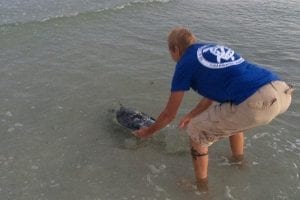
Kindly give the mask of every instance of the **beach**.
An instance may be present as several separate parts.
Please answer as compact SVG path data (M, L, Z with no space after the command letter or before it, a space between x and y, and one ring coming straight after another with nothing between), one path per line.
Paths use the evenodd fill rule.
M26 1L12 0L1 0L0 5L0 168L0 199L29 200L126 200L239 199L300 199L300 125L300 95L298 91L300 84L300 2L296 0L257 1L217 0L212 1L196 0L116 0L108 1L84 0L63 0L59 2L31 0ZM247 131L245 135L245 164L242 168L229 162L230 149L228 140L219 141L210 148L209 179L209 193L201 193L196 188L194 174L186 132L177 128L179 119L197 104L200 98L193 90L188 92L175 120L152 138L145 141L139 141L115 122L115 111L121 104L144 112L156 118L165 105L169 95L175 64L170 57L167 44L167 35L174 26L185 26L192 30L200 41L221 43L234 49L242 56L277 73L282 79L294 85L296 89L290 109L267 125Z

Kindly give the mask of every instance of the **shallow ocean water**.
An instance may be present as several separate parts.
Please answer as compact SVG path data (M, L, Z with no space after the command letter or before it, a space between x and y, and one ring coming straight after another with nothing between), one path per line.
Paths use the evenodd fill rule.
M300 165L299 108L300 66L300 2L296 0L291 1L275 0L252 1L220 0L211 1L193 0L182 1L174 0L126 0L100 1L94 0L76 1L64 0L59 2L30 0L26 1L10 0L1 0L0 5L0 164L0 199L50 199L110 200L119 199L156 199L160 200L203 199L299 199L300 195L299 169ZM113 110L118 108L120 103L143 111L155 117L163 109L169 95L170 83L174 67L167 50L166 37L171 28L179 25L187 26L196 34L200 41L212 41L228 45L237 51L245 58L265 66L275 71L285 80L295 85L297 89L294 95L293 102L288 111L276 119L269 125L251 130L246 133L245 149L246 164L241 168L228 162L230 154L228 141L224 140L213 145L210 150L209 185L209 193L200 193L195 188L192 164L188 151L188 140L184 132L177 129L177 121L196 104L200 97L190 91L185 98L176 120L154 137L146 141L138 141L122 128L115 123Z

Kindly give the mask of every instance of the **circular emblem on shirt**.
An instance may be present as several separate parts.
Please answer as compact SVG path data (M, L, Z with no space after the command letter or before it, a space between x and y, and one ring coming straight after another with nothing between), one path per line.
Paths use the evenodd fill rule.
M197 57L199 62L204 66L208 68L215 69L225 68L228 67L241 64L244 60L243 58L238 55L231 49L227 47L219 45L204 45L197 50Z

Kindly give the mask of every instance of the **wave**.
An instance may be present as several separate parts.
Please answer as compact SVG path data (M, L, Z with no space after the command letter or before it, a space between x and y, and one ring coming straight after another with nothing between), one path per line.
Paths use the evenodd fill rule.
M112 11L117 11L131 7L141 4L145 4L162 3L168 3L173 0L135 0L130 2L129 2L118 5L115 5L111 7L99 8L96 10L89 10L81 12L65 13L59 15L55 15L46 17L39 19L33 19L25 21L18 21L14 22L2 23L0 21L0 26L15 26L29 23L33 23L40 22L40 23L47 22L53 20L65 18L76 17L76 16L89 14L105 12Z
M172 0L134 0L136 1L129 2L124 4L118 5L114 7L110 8L105 8L97 10L96 12L101 12L111 10L115 11L125 9L125 8L134 6L140 4L158 3L168 3Z

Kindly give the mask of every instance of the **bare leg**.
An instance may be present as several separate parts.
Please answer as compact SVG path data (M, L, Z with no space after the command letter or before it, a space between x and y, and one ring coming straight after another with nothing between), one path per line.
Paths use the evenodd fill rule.
M208 147L204 147L190 140L191 152L191 153L193 160L194 170L197 181L197 185L199 190L202 191L207 191L208 177Z
M243 132L239 132L241 133L237 133L229 137L230 144L233 157L235 160L236 161L241 161L243 160L244 148L244 136Z

